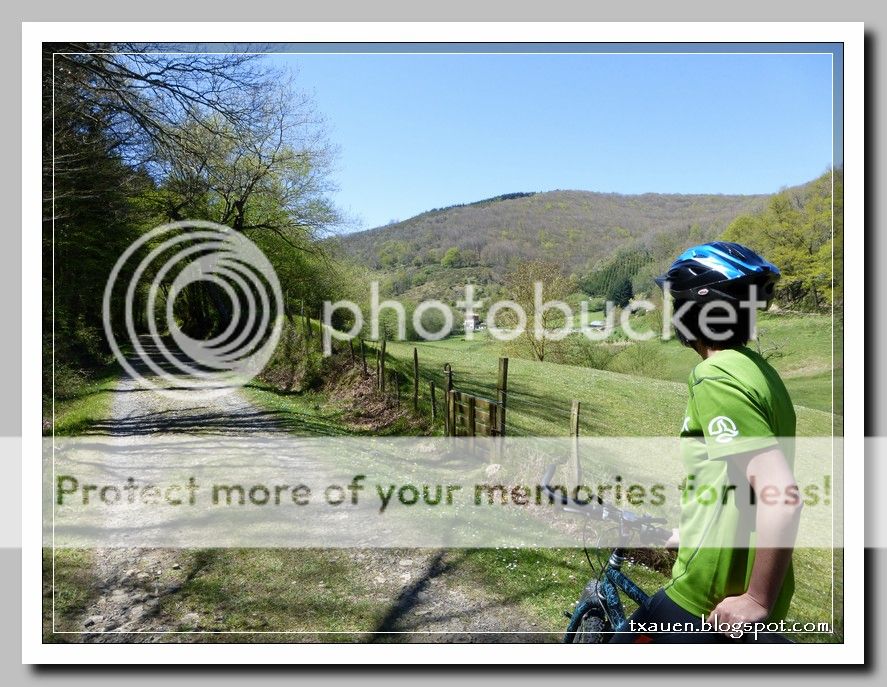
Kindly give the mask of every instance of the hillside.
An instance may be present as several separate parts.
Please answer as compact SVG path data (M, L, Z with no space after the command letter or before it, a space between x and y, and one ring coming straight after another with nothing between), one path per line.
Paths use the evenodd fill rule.
M553 191L541 193L511 194L474 203L433 210L404 221L341 237L344 251L362 263L389 275L393 292L421 296L447 296L450 288L467 277L481 285L495 283L514 261L530 259L553 259L580 276L627 244L650 248L658 255L691 241L714 239L738 215L762 210L770 196L657 194L627 195L581 191Z

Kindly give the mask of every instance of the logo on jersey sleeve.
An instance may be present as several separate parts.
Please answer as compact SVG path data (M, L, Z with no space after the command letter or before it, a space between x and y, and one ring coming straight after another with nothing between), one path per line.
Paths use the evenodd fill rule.
M719 443L725 443L729 442L739 434L739 432L734 421L730 418L726 416L717 416L711 420L708 426L708 432L709 436L715 439Z

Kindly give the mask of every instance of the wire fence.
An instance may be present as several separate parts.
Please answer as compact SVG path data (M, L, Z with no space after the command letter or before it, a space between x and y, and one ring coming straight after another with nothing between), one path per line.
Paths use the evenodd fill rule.
M447 393L451 388L466 397L474 397L484 404L491 402L501 406L503 417L501 431L504 435L525 437L578 433L580 425L579 418L574 416L577 412L577 402L548 397L508 386L507 375L507 358L500 359L499 371L491 369L488 377L483 378L469 372L460 371L458 361L431 365L423 360L419 347L412 347L407 356L395 355L389 351L385 340L356 339L348 342L337 342L333 349L339 352L347 351L353 365L359 367L367 377L375 377L376 390L398 405L412 407L414 412L427 418L435 429L448 433L452 419ZM460 403L459 410L463 410L467 403ZM502 360L504 360L505 374L503 378Z
M476 379L461 374L450 364L429 365L423 361L417 347L413 347L407 357L394 355L389 351L385 340L358 340L357 346L353 346L356 352L352 359L354 363L362 368L367 376L375 377L375 386L379 392L402 404L409 402L415 412L428 416L433 426L439 430L448 431L448 391L454 389L466 394L497 403L496 387L486 384L478 383Z

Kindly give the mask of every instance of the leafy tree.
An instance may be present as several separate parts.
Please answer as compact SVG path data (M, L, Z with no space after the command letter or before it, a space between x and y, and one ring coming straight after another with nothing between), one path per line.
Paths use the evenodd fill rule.
M341 291L342 270L331 265L325 245L317 240L340 219L328 199L334 151L325 140L321 121L310 101L266 61L255 55L159 54L158 46L57 44L44 47L43 97L44 238L44 302L52 305L44 315L44 356L55 350L55 366L95 367L108 355L101 324L101 298L110 269L124 249L145 231L165 221L190 218L215 220L245 234L258 243L274 265L286 294L288 315L305 303L313 314L327 295ZM199 332L216 331L229 303L203 283L192 288L176 301L176 315ZM114 299L111 310L117 322L121 316L121 303Z
M628 289L629 293L628 298L632 297L633 293L631 284L634 277L641 272L652 262L651 254L645 249L637 247L633 243L621 249L609 259L601 263L589 273L581 283L582 289L590 295L603 296L610 300L614 300L614 294L621 294L625 289L625 281L629 283Z
M614 284L607 296L608 300L613 302L616 306L624 308L629 304L633 296L633 292L631 280L626 277L619 282Z
M378 262L381 267L390 269L405 263L409 249L408 244L404 241L391 240L383 243L379 250Z
M782 274L777 290L777 300L796 308L822 309L843 296L841 287L843 216L843 172L839 169L834 171L835 198L834 239L832 221L832 172L826 173L808 186L800 190L788 190L775 195L762 212L739 217L731 223L723 235L723 239L747 245L781 268ZM835 253L835 284L832 288L832 249Z
M441 266L448 268L463 267L463 260L461 252L458 247L455 246L448 249L441 260Z
M549 261L530 261L519 264L516 269L506 276L504 288L508 298L518 304L526 312L527 320L524 332L511 343L518 353L529 354L534 360L543 361L557 352L563 341L553 337L549 332L564 325L563 315L558 309L550 308L539 313L543 330L537 337L534 325L537 312L535 292L537 283L542 285L542 295L543 303L554 300L564 301L576 288L575 281L564 275L559 264ZM516 328L518 324L517 317L512 310L504 310L499 313L497 325L504 328Z

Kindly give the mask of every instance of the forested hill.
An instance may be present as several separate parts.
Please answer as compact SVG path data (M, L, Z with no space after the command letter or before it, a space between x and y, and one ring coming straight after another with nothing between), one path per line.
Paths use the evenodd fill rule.
M657 244L682 245L689 240L710 240L721 234L733 219L740 215L760 211L770 196L657 194L627 195L581 191L553 191L541 193L510 194L474 203L432 210L407 220L342 237L345 251L365 264L387 271L416 269L436 265L452 268L481 266L499 274L517 260L538 259L556 260L570 270L583 273L630 242L654 249L667 247Z

